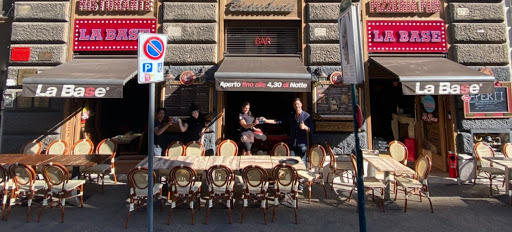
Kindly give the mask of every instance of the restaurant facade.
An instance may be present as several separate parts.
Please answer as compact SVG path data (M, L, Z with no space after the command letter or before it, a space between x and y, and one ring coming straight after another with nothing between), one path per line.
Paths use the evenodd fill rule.
M238 117L242 102L248 101L255 116L284 121L282 125L262 125L261 129L267 134L267 141L256 142L255 149L266 151L274 143L287 140L286 120L292 112L292 99L301 98L304 110L310 112L315 122L315 131L310 138L310 144L331 144L337 154L349 154L354 148L351 95L349 86L343 84L339 38L347 35L338 31L340 1L322 0L234 0L166 1L136 0L126 1L104 0L78 0L34 2L18 0L15 4L6 94L15 100L4 109L1 152L16 152L27 140L40 139L47 143L56 138L62 138L71 143L85 136L97 141L128 132L143 132L147 117L148 87L136 83L137 34L141 32L164 33L168 38L165 57L166 80L158 85L156 104L165 107L169 116L188 117L190 105L194 103L212 124L204 142L206 149L214 152L216 143L223 139L238 140ZM363 146L386 151L387 141L402 140L411 152L411 162L419 155L431 155L436 167L446 171L448 151L471 154L473 142L490 139L496 149L509 140L511 125L509 47L507 43L505 1L381 0L366 0L360 5L363 13L362 31L366 76L364 84L357 86L357 100L361 108L364 121L359 133ZM179 140L183 137L176 125L168 129L171 140Z

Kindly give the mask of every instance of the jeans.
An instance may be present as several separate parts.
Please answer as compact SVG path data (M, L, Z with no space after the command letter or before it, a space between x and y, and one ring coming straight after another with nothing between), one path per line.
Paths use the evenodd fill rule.
M306 166L307 168L307 159L306 161L307 155L306 157L307 151L307 145L305 144L298 144L295 146L291 146L291 156L297 156L301 157L303 162Z

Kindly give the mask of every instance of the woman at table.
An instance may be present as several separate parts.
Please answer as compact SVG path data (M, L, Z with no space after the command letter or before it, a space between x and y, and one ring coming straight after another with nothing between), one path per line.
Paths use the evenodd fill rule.
M200 114L199 109L196 105L192 104L190 107L190 111L191 117L185 122L184 122L180 119L178 119L178 124L180 128L181 132L185 132L186 133L185 138L185 144L186 144L192 141L197 141L201 143L202 144L203 143L204 133L206 129L205 124L206 126L206 123L204 117Z
M250 103L245 101L242 105L241 112L238 119L241 127L240 129L240 139L243 145L243 155L251 155L251 148L254 141L255 136L254 131L259 129L255 128L254 126L262 123L277 124L277 121L273 120L266 119L263 117L255 118L250 111ZM258 139L266 140L266 136L261 132L256 136L262 136Z
M155 155L161 155L163 151L167 146L168 141L167 140L164 133L167 129L169 126L173 125L173 120L171 119L168 121L164 122L166 112L165 114L165 108L158 108L156 112L154 126L154 131L155 135L154 140L154 151Z

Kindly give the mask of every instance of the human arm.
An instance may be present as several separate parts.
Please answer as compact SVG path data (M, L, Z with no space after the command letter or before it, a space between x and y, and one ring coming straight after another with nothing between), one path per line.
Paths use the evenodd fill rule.
M300 129L304 130L309 133L309 132L313 132L314 130L314 124L311 117L310 116L305 119L307 120L302 121L299 126L300 126Z
M170 120L160 128L159 127L155 127L155 129L154 130L156 135L160 135L166 131L168 127L172 125L174 123Z
M180 128L181 133L182 132L184 132L188 129L188 125L187 123L183 123L181 119L178 119L178 124Z
M253 127L258 124L259 124L259 120L255 119L253 123L248 124L247 122L246 124L245 118L244 120L242 116L239 117L239 122L241 126L245 129L249 129Z

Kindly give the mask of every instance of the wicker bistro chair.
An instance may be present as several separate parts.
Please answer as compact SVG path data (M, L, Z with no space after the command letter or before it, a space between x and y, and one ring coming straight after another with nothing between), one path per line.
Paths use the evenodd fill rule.
M205 155L205 151L204 146L200 143L196 141L192 141L187 144L185 151L185 156L203 156Z
M350 161L346 162L340 161L338 161L337 157L336 157L332 148L329 144L326 143L325 146L326 146L326 150L330 157L329 170L326 180L328 181L331 180L331 190L334 191L334 179L337 177L343 178L345 173L346 175L347 181L354 178L354 170L352 165Z
M245 167L242 171L243 185L244 183L243 194L242 196L243 200L241 223L243 223L244 216L246 208L253 199L260 203L261 207L263 211L264 219L264 223L267 224L266 209L268 208L267 195L268 188L269 184L267 180L268 176L266 170L261 167L256 165L254 165Z
M31 141L24 144L21 150L21 153L24 154L29 154L38 155L41 153L43 145L42 142L34 140L35 141Z
M222 141L217 147L217 150L216 155L219 156L237 156L238 154L238 147L236 143L232 140L228 140L230 139Z
M197 177L196 172L190 167L181 165L175 167L170 171L168 184L169 188L168 193L168 199L170 204L170 208L168 218L168 224L170 224L171 220L172 213L174 208L182 204L188 203L191 211L191 221L194 225L194 203L197 197L198 203L199 208L200 206L200 202L199 200L201 189L202 182L198 181L196 183Z
M290 165L286 164L281 164L273 167L272 173L274 180L274 186L275 190L274 199L274 205L272 219L273 223L275 219L275 213L278 206L283 202L289 199L292 207L294 208L295 220L295 224L299 224L297 219L298 215L298 202L297 198L298 194L298 175L296 169Z
M7 220L10 212L13 205L22 203L27 202L27 212L26 221L29 222L32 202L36 195L36 193L46 188L45 180L36 180L36 173L29 165L17 163L10 166L8 172L12 179L12 185L9 206L5 214L5 220Z
M290 156L290 150L287 144L283 142L281 142L276 144L275 144L272 149L270 153L271 156Z
M139 166L132 169L127 173L128 184L130 188L130 201L128 214L125 225L125 228L128 228L128 225L131 214L131 212L147 205L148 195L148 186L149 174L148 169ZM160 206L160 210L162 210L162 206L164 203L164 199L162 196L162 189L163 185L160 183L155 183L156 177L156 173L154 172L152 173L153 183L153 200L161 200Z
M505 157L512 157L512 143L508 143L504 144L503 149L502 147L502 152Z
M377 204L375 201L375 195L374 193L375 189L379 189L381 193L381 204L383 213L385 211L384 206L384 192L386 187L384 183L380 180L374 177L364 177L363 179L365 191L371 190L372 192L372 200ZM357 171L356 156L352 154L351 156L351 160L353 167L354 171L354 175L353 184L351 191L350 190L348 201L350 201L352 193L357 187Z
M499 176L505 176L505 171L501 169L492 166L492 163L481 158L484 157L494 157L494 152L488 144L484 142L479 142L475 144L473 149L475 157L477 161L477 170L474 179L473 185L476 185L476 180L480 173L484 173L489 180L490 184L490 194L492 197L492 180Z
M234 193L233 189L235 181L234 180L234 175L233 171L224 165L216 165L209 168L207 172L207 182L208 186L209 194L208 204L206 212L205 224L208 224L208 219L211 208L214 206L214 201L219 200L219 204L224 204L228 210L229 219L229 223L232 224L232 220L231 209L233 208L234 202L233 197Z
M304 179L304 182L308 184L308 205L311 201L311 197L312 187L313 183L318 183L322 185L324 192L324 196L327 197L327 195L324 181L323 180L323 165L325 161L326 153L325 149L320 145L315 145L310 148L307 154L307 167L308 171L299 170L298 173L299 176Z
M182 156L185 154L185 146L182 142L178 141L173 141L166 149L165 156L173 157L177 157ZM168 171L167 174L168 176Z
M415 193L420 196L420 203L422 200L422 193L429 201L432 214L434 212L431 200L429 194L428 181L427 179L432 167L431 160L429 156L425 156L416 162L415 170L415 174L413 178L403 177L396 177L396 182L398 186L402 186L405 197L405 203L404 212L408 211L407 210L407 204L408 196ZM398 190L395 190L395 202L397 198Z
M117 150L117 144L109 138L108 138L101 141L96 148L96 154L107 155L111 156L110 160L110 164L98 164L94 166L85 169L81 172L84 176L88 176L88 178L91 182L93 180L90 174L96 174L96 183L99 183L99 179L101 178L102 184L102 192L104 192L104 180L105 174L109 172L113 175L115 184L117 184L117 177L115 173L115 157Z
M39 213L38 222L40 221L44 207L48 205L53 208L53 203L61 207L61 223L64 223L64 211L66 199L73 198L80 199L80 205L83 209L83 195L85 180L69 180L70 175L66 167L60 164L56 163L49 163L43 167L43 176L47 186L45 194L44 193L43 203ZM74 191L78 191L76 195L74 195ZM54 201L54 197L59 199Z
M60 140L55 140L53 141L47 146L45 154L50 155L63 155L67 154L68 148L68 147L67 143L63 140L59 139Z
M93 153L94 149L94 145L91 140L87 139L81 139L73 144L71 151L73 155L88 155Z
M2 221L4 218L5 212L5 208L7 204L7 201L9 196L9 192L11 185L11 180L9 179L9 175L7 170L2 166L0 164L0 196L2 200Z
M405 165L407 164L408 150L407 148L402 142L398 141L394 140L396 141L392 141L388 144L389 146L389 152L392 158Z

